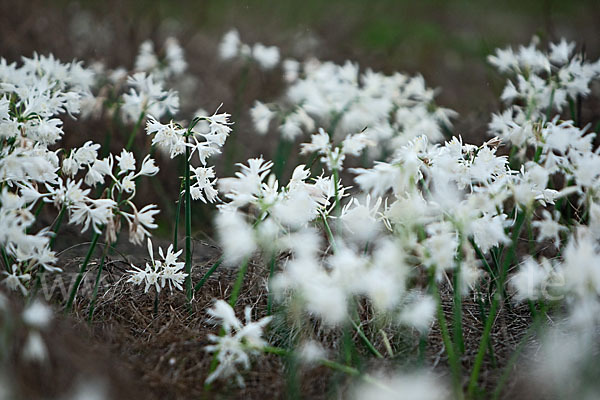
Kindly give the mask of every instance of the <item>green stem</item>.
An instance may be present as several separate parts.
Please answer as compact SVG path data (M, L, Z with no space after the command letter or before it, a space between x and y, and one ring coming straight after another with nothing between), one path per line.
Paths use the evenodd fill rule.
M534 157L534 162L538 164L541 157L543 150L542 146L538 146L536 149L536 151Z
M291 151L293 146L293 142L284 138L283 136L280 136L278 144L276 151L273 169L274 174L280 183L285 167L286 163L290 156Z
M575 104L573 100L569 95L568 97L568 101L571 118L573 121L575 125L577 125L575 108Z
M125 147L125 150L129 151L132 147L136 136L145 115L145 113L143 110L134 126L134 127L130 133L127 143Z
M481 320L483 321L487 320L487 315L485 312L484 302L483 301L479 294L476 296L476 300L478 304L480 313ZM497 363L496 361L495 352L492 344L491 341L488 341L488 350L487 350L493 367L496 368Z
M181 206L183 194L183 192L185 184L183 180L182 181L180 187L178 200L177 203L177 209L175 217L174 231L173 236L173 251L177 253L178 247L178 237L179 223L181 211Z
M455 347L451 340L446 320L442 306L441 298L439 293L439 289L435 280L435 273L433 273L430 280L432 285L432 292L437 304L437 315L443 342L448 358L452 374L456 397L459 399L463 398L461 379L461 370L460 361L455 352Z
M249 260L245 260L240 267L235 283L230 296L229 305L232 307L234 307L237 301L244 279L246 272L248 268Z
M551 114L553 108L552 107L554 99L555 92L555 88L553 88L551 92L550 100L546 111L546 120L547 122L550 118Z
M526 345L530 337L537 331L541 324L541 318L536 318L533 324L529 327L521 340L514 351L511 355L506 365L503 370L503 372L499 379L496 387L494 391L492 399L494 400L498 399L507 380L512 372L513 368L519 357L519 356Z
M327 220L327 216L321 213L321 217L323 221L328 238L332 247L334 254L336 251L336 245L334 237L331 229Z
M65 312L70 312L77 291L87 267L92 255L98 240L101 234L94 232L93 238L83 263L77 276L71 291L66 305Z
M195 286L194 288L194 292L198 292L203 286L209 278L223 262L223 257L222 257L217 260L198 282Z
M339 173L337 169L338 168L334 168L332 172L333 174L334 183L335 203L334 214L338 216L340 209L339 186Z
M485 256L479 247L478 247L473 239L470 240L471 244L473 247L478 257L482 262L485 268L492 278L494 280L496 279L496 275L494 273Z
M529 249L529 254L533 257L535 256L536 250L536 242L533 233L532 219L533 213L527 213L527 219L526 217L527 226L527 230Z
M12 273L11 267L12 265L12 263L7 254L4 247L0 247L1 252L3 261L4 261L6 270L7 272Z
M187 300L191 301L193 294L192 290L191 269L192 256L191 235L191 205L190 182L190 171L189 158L190 148L186 146L185 178L185 230L186 234L185 243L185 271L187 275L186 277L185 284ZM186 142L189 142L189 136L186 137Z
M368 349L375 357L380 358L384 358L382 354L378 351L367 337L358 324L352 320L351 321L352 324L355 328L360 338L361 338Z
M41 212L42 208L43 210L44 202L40 200L38 204L37 203L36 207L34 211L34 214L36 218L37 220L37 218Z
M353 365L356 360L357 362L356 352L356 348L352 336L351 330L349 325L345 323L343 330L342 338L341 353L342 359L346 365Z
M501 293L504 293L504 284L508 271L509 267L516 255L516 248L521 229L524 221L526 212L520 212L516 209L517 217L511 238L512 240L511 246L503 262L499 277L496 283L496 292L492 299L492 301L478 350L473 366L468 386L468 396L472 398L476 388L479 375L490 337L493 324L502 298Z
M427 345L427 333L420 333L419 337L418 354L418 365L423 368L425 361Z
M286 400L301 400L301 385L299 373L299 361L297 356L293 352L289 352L282 357L284 362L285 375L286 387Z
M398 393L392 388L367 374L361 374L359 369L330 360L322 358L315 361L321 365L336 371L344 373L351 376L359 377L363 380L382 389L387 391L388 393L397 397ZM261 349L264 353L273 354L280 356L288 357L293 356L293 352L281 348L269 346L266 346Z
M454 342L458 356L464 352L464 344L462 328L462 306L461 283L462 246L462 235L460 235L458 248L455 263L455 272L453 276L454 283L453 304L453 326Z
M57 217L56 221L52 230L53 234L51 238L50 237L49 247L52 248L56 239L58 231L62 223L66 209L66 206L63 204L59 213Z
M269 288L268 292L267 303L267 315L271 315L272 311L273 296L271 284L275 270L276 262L276 256L277 255L273 254L270 261L269 270L268 288Z
M356 376L360 375L360 371L358 369L333 361L326 359L320 358L317 362L322 365L334 370L338 371L343 372L350 375ZM293 351L277 347L270 346L266 346L262 348L263 352L270 354L274 354L280 356L289 356Z
M88 323L91 323L95 309L95 304L97 297L99 285L100 280L104 265L108 250L110 247L107 242L104 247L98 271L95 282L92 298L90 304L88 316Z

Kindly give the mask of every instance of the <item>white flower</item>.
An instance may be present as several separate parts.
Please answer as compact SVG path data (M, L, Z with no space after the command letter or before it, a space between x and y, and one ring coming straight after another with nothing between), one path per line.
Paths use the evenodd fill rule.
M284 72L284 77L287 82L290 83L294 82L298 77L299 75L300 64L297 60L289 59L290 58L283 60L282 65Z
M557 222L560 218L560 213L557 209L553 214L546 210L542 211L543 216L542 220L533 221L532 224L534 227L538 228L538 234L537 241L540 242L547 238L552 240L556 248L560 248L560 239L559 235L561 231L565 232L569 229Z
M318 133L311 135L311 143L301 143L301 154L306 154L314 152L318 152L322 154L326 154L331 151L331 146L330 139L329 135L325 132L323 128L319 128Z
M506 49L496 49L494 57L491 55L487 58L490 63L496 67L497 67L500 72L506 72L512 69L518 68L519 62L517 58L512 49L510 47Z
M400 399L423 400L450 400L452 397L444 382L429 372L423 371L417 371L411 373L389 377L378 376L373 382L363 383L356 387L350 398L354 400L395 400Z
M543 295L548 294L546 291L553 269L550 263L547 259L542 259L540 264L534 258L527 258L516 273L511 276L509 283L516 292L515 297L517 301L536 300L540 299Z
M371 204L371 198L368 194L363 206L357 198L353 198L343 207L339 218L342 222L342 225L347 233L347 237L351 240L366 243L375 238L377 234L381 231L383 227L379 220L378 214L382 201L381 197L376 199L375 204Z
M41 335L38 331L31 331L28 335L25 343L23 346L23 357L27 360L41 362L46 360L48 353L47 348Z
M558 44L550 43L550 48L551 50L549 59L556 64L566 64L568 61L571 54L575 47L575 42L567 42L563 37Z
M350 154L356 156L360 155L363 150L368 146L373 146L377 143L369 139L365 133L360 133L356 134L347 136L344 140L342 144L342 149L345 154Z
M135 170L135 165L136 161L134 156L132 152L128 152L127 150L123 149L120 156L116 156L120 170L119 175L127 173L129 171Z
M207 311L213 320L219 320L222 325L225 332L224 336L209 335L209 340L215 344L204 347L205 351L212 353L216 353L216 358L219 362L218 367L206 378L206 383L210 383L217 379L226 379L232 377L236 379L238 385L244 387L244 382L238 370L240 366L244 369L250 368L250 356L259 352L267 343L262 339L263 328L270 322L271 317L265 317L255 322L251 322L251 310L249 306L245 310L246 323L244 324L236 317L234 312L230 305L222 300L217 300L212 308Z
M150 71L157 67L159 63L158 59L155 53L153 43L149 40L145 40L140 46L138 55L135 62L135 69L138 71Z
M241 321L236 317L233 308L226 302L222 300L216 300L212 308L210 308L207 312L213 320L217 320L217 323L220 323L226 333L230 333L232 330L237 331L241 329L242 325Z
M431 327L432 322L433 322L437 306L436 301L432 296L426 295L417 295L411 302L405 305L400 315L400 321L409 326L413 327L422 333L426 333Z
M255 128L257 132L262 135L266 134L268 130L269 124L275 113L268 108L265 104L257 100L254 104L250 111L251 117L253 121Z
M91 186L95 186L96 184L104 182L104 177L107 175L111 176L113 163L112 155L101 160L97 159L95 160L93 165L90 167L88 172L85 178L85 183Z
M184 154L186 145L184 135L186 130L175 125L173 121L166 125L162 124L153 117L149 115L146 125L146 131L148 135L154 134L152 141L152 145L157 145L158 147L169 151L170 157L173 158L180 154Z
M23 282L27 282L31 279L31 275L27 273L21 274L16 264L12 264L12 273L5 271L2 272L3 275L7 275L3 282L7 287L13 291L19 289L23 295L26 295L28 291L23 284Z
M43 329L47 327L52 318L52 309L48 306L39 301L35 301L24 310L22 316L23 320L27 325L31 327L39 330Z
M111 199L88 199L89 204L86 202L80 202L75 204L69 209L70 213L70 223L83 225L82 232L86 231L91 223L93 228L96 233L101 234L101 225L106 225L113 214L113 210L117 205L115 201Z
M150 158L150 155L147 155L142 162L142 165L138 174L139 175L149 176L153 176L157 174L159 170L158 166L155 165L155 162L153 158Z
M151 263L146 263L145 269L141 269L131 264L132 269L127 271L129 275L127 282L132 282L135 286L145 282L145 294L153 285L158 293L168 284L171 293L174 287L179 290L183 290L183 283L188 274L180 271L185 267L185 262L177 262L177 258L181 255L183 248L175 253L171 244L165 254L159 246L159 254L163 261L154 259L153 245L149 237L147 243L148 249L148 253L151 259Z
M280 56L278 47L272 46L266 47L260 43L256 43L252 49L252 56L259 64L262 68L267 69L271 69L275 67L279 62Z
M214 186L217 181L214 171L214 167L199 167L195 168L191 167L192 179L195 181L190 188L190 192L193 200L200 200L205 203L207 202L214 203L217 197L218 193Z
M173 75L180 75L185 71L187 67L187 63L184 58L184 53L182 48L176 38L172 37L168 37L165 42L165 48L166 56L165 56L168 66L168 68Z
M221 59L226 60L232 59L238 55L239 51L240 44L241 44L238 31L234 29L225 34L219 46L219 52Z
M251 226L245 220L242 214L234 210L225 209L221 208L216 218L216 225L219 242L223 247L223 251L225 259L225 263L229 265L237 265L246 257L250 256L256 249L256 245L254 237L254 232Z
M179 98L177 93L171 90L165 91L161 82L155 82L152 74L147 74L143 72L138 72L128 78L127 82L132 88L129 93L123 95L123 104L121 108L126 117L131 121L136 121L146 113L159 119L167 113L172 115L176 114L179 108Z
M127 203L133 208L133 214L122 212L129 224L129 241L137 245L141 244L146 236L149 238L151 236L148 229L155 229L159 226L154 221L154 216L159 213L156 205L152 204L147 205L138 211L134 204L130 202Z
M327 354L326 350L316 341L311 340L302 344L299 349L299 356L302 362L306 364L310 364L318 361L322 359L326 358Z

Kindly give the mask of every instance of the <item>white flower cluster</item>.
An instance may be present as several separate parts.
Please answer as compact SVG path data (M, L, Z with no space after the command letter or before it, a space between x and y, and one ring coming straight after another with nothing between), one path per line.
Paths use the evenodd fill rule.
M355 156L359 156L363 150L369 146L374 146L375 144L364 132L346 136L344 140L337 146L332 146L330 137L331 136L320 127L318 133L311 136L311 143L301 143L301 154L306 154L316 152L322 156L321 161L330 170L334 170L341 171L345 157L348 154Z
M284 102L267 105L257 101L251 111L251 115L258 133L263 134L267 132L270 121L278 115L282 115L279 129L283 137L289 140L293 140L304 132L313 130L315 125L327 127L330 134L335 138L344 138L348 133L364 131L366 137L377 144L370 152L373 157L387 156L390 151L406 143L417 136L426 135L431 141L440 141L443 137L443 126L450 126L450 118L456 115L453 111L436 106L434 102L435 91L426 87L423 76L409 77L399 72L389 76L369 70L361 74L358 65L350 62L340 65L329 62L322 62L313 59L302 63L292 60L284 62L285 77L289 84Z
M310 172L303 164L296 167L287 186L279 187L278 181L271 172L272 162L266 162L261 158L248 160L248 165L238 164L242 171L236 173L236 177L219 179L219 188L228 203L220 205L216 221L217 231L224 249L226 260L229 264L235 264L248 257L260 246L272 251L287 248L290 242L285 238L289 233L305 228L320 215L329 213L329 209L333 205L334 191L333 179L329 177L318 177L313 182L309 181ZM340 188L340 194L344 193L344 188ZM249 215L243 211L249 208Z
M138 72L127 78L127 82L130 87L130 92L123 94L123 104L121 107L124 117L130 121L136 121L140 120L147 114L157 118L167 115L172 115L176 114L179 108L179 98L177 92L170 90L164 90L164 82L156 79L154 75L143 72Z
M199 115L194 118L190 126L186 129L172 121L167 124L162 124L150 115L146 125L146 131L148 135L153 135L152 144L169 153L171 158L175 157L188 151L189 155L187 161L190 165L192 183L190 193L193 199L213 203L217 198L218 191L214 187L217 181L213 167L207 167L207 160L210 156L220 153L222 147L231 131L230 114L226 113L217 114L218 110L212 116L204 115ZM191 166L191 159L195 153L202 166L196 167ZM202 130L203 124L208 125Z
M0 60L0 139L2 143L0 154L0 181L3 187L0 199L0 220L4 229L0 237L0 245L7 256L6 261L12 258L13 264L5 284L25 291L21 281L27 281L32 270L38 266L48 270L59 270L51 265L57 260L49 247L50 235L49 228L43 229L36 234L27 233L35 220L32 210L38 200L51 201L59 207L65 206L71 215L71 222L84 224L84 231L92 220L94 226L107 223L115 203L107 199L93 200L87 197L89 190L80 189L81 181L75 182L70 179L84 163L88 168L86 184L94 185L107 173L112 164L112 156L102 161L96 159L96 148L88 143L78 153L79 157L60 160L58 152L48 148L59 141L63 135L62 122L58 117L62 113L75 114L79 112L82 99L91 96L90 87L93 80L92 73L82 67L80 63L62 64L53 58L35 55L32 59L24 58L22 67ZM59 175L61 169L65 174Z
M158 293L168 283L171 293L174 287L179 290L183 290L183 283L188 274L181 271L184 267L185 263L176 261L183 251L183 249L176 252L173 251L173 246L171 245L167 248L166 255L159 246L159 254L163 261L154 259L153 245L149 237L147 243L151 262L146 264L145 269L141 269L131 265L133 269L126 272L130 275L127 281L137 285L144 283L146 288L144 290L146 294L150 288L154 287Z
M163 53L161 58L155 51L153 42L149 40L143 42L140 46L138 55L135 61L135 71L151 73L160 80L165 80L169 78L183 74L187 67L187 63L184 58L184 53L177 39L173 37L165 39Z
M76 115L95 102L91 88L95 81L93 71L84 68L80 62L62 64L51 56L46 57L37 55L30 59L24 57L22 67L0 60L0 182L3 187L0 196L0 223L3 227L0 240L6 270L1 274L7 277L2 281L11 289L26 292L26 284L39 268L51 271L61 271L55 266L56 258L50 247L51 236L60 226L48 226L33 234L29 231L36 220L35 209L48 203L60 210L59 222L66 213L70 223L80 225L83 233L91 226L97 235L106 232L107 242L115 242L123 219L129 224L129 240L139 245L150 234L149 230L156 228L154 217L158 211L152 203L138 209L133 201L136 193L136 183L141 176L155 176L159 169L148 155L138 164L133 153L123 149L119 155L110 154L103 158L99 157L100 145L89 141L74 149L54 149L63 136L61 114ZM137 75L131 81L159 96L169 96L153 83L151 76ZM161 113L160 108L169 109L167 103L153 103L142 100L144 112L151 110ZM92 188L103 189L97 199L91 196Z
M538 41L535 37L529 46L520 46L516 52L511 48L497 49L495 55L488 57L489 62L501 72L515 76L516 81L508 80L501 97L504 102L510 105L506 110L498 114L493 114L489 127L490 133L516 146L535 145L538 138L538 121L545 120L555 111L559 113L569 104L573 105L578 96L585 97L591 93L591 83L600 76L600 60L592 63L585 60L580 53L574 54L575 44L564 39L557 43L550 43L550 52L543 52L537 48Z
M233 29L225 34L219 46L219 52L221 59L228 60L240 57L255 61L262 68L266 70L272 69L278 65L280 60L280 56L279 49L275 46L266 46L261 43L256 43L252 46L241 42L239 34L237 30Z

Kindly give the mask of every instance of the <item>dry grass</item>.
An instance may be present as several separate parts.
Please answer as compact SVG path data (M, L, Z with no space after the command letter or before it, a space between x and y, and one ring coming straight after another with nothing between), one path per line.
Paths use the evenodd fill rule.
M33 399L59 395L74 389L73 385L85 378L98 377L110 387L111 398L180 399L209 398L236 398L253 399L290 397L286 360L274 355L262 356L255 361L251 370L244 374L246 388L238 388L228 383L215 383L208 393L203 388L212 357L203 350L209 333L216 333L218 328L207 322L206 311L215 299L227 299L238 271L222 266L211 276L189 305L183 293L163 291L158 298L158 313L154 312L154 292L143 293L143 287L135 287L125 281L124 272L128 267L120 255L112 255L107 261L99 291L93 321L88 324L91 286L96 276L98 261L91 263L74 306L73 313L67 317L59 317L44 337L50 350L49 362L39 366L21 361L18 351L25 337L22 331L13 352L15 369L13 373L23 398ZM502 308L495 322L492 338L495 360L486 356L480 380L482 388L492 391L510 356L527 330L531 320L527 306L514 307L507 303ZM361 369L383 371L418 365L418 337L411 330L394 328L388 321L374 321L371 306L363 302L359 307L360 319L385 330L394 350L394 356L383 361L372 358L355 333L354 340ZM300 327L284 328L281 320L290 316L279 313L268 334L272 344L281 345L308 336L318 339L329 351L330 358L340 352L341 330L326 328L304 316ZM342 396L351 381L322 367L315 368L301 367L297 391L304 398L328 398ZM236 308L237 315L242 315L244 307L251 306L255 320L266 315L267 294L266 287L267 267L256 259L249 266ZM463 325L466 351L461 360L466 384L484 327L479 306L472 296L466 297L463 306ZM447 360L438 326L434 325L428 336L425 363L450 380ZM207 243L195 242L193 281L197 282L218 258L218 251ZM74 248L61 253L62 266L67 273L77 271L81 262L81 249ZM448 321L452 321L452 290L448 282L441 285L444 312ZM381 334L376 329L366 332L380 353L387 354ZM505 398L518 398L523 388L514 389L518 382L513 378L505 390ZM139 266L143 261L139 249L131 247L131 257ZM52 298L59 309L64 300L57 290Z

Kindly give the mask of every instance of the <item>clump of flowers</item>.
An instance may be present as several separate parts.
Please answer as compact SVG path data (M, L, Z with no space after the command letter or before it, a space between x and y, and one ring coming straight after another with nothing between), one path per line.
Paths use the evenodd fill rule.
M155 260L152 241L148 238L148 253L150 257L150 263L146 263L145 269L138 268L132 265L132 270L126 271L130 276L127 281L136 285L145 284L144 292L146 293L153 286L158 294L168 283L169 290L172 292L174 288L178 290L183 290L183 282L188 274L182 271L184 267L185 263L176 261L183 251L183 249L176 252L173 251L173 247L171 244L167 249L165 254L160 246L158 251L162 260Z
M344 140L347 135L362 132L365 137L377 145L367 149L369 155L373 158L385 158L396 148L406 143L417 136L425 135L432 141L440 141L444 137L443 130L451 125L449 119L457 115L452 111L435 105L434 101L435 91L426 87L423 76L409 77L399 72L389 76L369 70L361 73L358 65L349 61L342 65L311 59L303 63L288 59L284 65L289 86L285 96L281 101L268 104L257 101L250 112L258 134L265 134L272 119L279 119L279 131L285 140L293 141L303 133L312 131L315 126L326 127L326 131L335 139Z
M223 37L219 47L219 52L221 59L226 60L234 59L239 57L254 61L262 68L266 70L272 69L278 65L280 60L280 56L279 49L275 46L266 46L261 43L256 43L251 46L242 42L237 30L233 29L226 33Z

